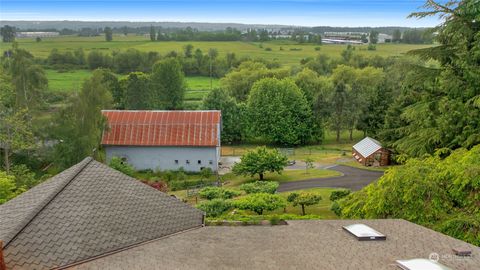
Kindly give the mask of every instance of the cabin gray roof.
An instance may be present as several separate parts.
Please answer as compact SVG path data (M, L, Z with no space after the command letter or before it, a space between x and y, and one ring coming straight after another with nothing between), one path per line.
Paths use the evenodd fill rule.
M428 259L431 253L438 253L440 263L454 270L480 270L480 248L407 221L396 219L386 219L384 220L304 220L288 221L289 225L269 226L209 226L170 236L158 241L153 241L127 250L78 265L72 269L82 270L179 269L252 269L298 269L307 270L311 269L334 270L401 270L396 265L396 260L419 258ZM386 241L359 241L341 227L356 223L363 223L386 235ZM472 251L472 257L457 257L451 248L467 249Z
M0 238L4 243L4 253L7 269L48 269L68 265L132 246L140 243L200 226L203 222L203 212L189 206L180 201L90 158L87 158L81 162L0 206Z
M382 148L382 147L381 143L374 139L369 137L366 137L352 147L365 158Z

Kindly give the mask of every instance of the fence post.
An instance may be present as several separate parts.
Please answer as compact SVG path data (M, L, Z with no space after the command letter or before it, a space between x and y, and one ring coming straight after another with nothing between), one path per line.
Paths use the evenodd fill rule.
M0 270L5 270L7 269L6 266L3 253L3 242L4 241L0 240Z

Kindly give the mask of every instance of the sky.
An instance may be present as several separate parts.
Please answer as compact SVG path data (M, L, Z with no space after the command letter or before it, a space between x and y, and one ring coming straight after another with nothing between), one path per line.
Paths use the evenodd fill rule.
M0 20L31 20L35 21L56 20L113 21L151 21L162 22L166 21L181 22L221 22L255 24L274 24L308 26L392 26L425 27L437 25L439 21L435 18L420 19L406 19L409 13L416 11L424 4L425 0L297 0L215 0L211 1L199 0L85 0L50 0L46 1L18 0L0 0Z

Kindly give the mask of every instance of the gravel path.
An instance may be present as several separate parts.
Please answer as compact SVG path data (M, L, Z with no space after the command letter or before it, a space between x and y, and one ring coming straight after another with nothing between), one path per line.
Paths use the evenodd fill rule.
M362 188L372 182L376 180L383 175L383 172L365 170L348 166L340 165L334 165L336 166L329 167L329 169L337 171L343 174L342 176L331 177L327 178L318 178L299 181L292 182L280 183L278 190L278 192L290 191L313 188L320 187L341 188L345 188L353 190L358 190Z

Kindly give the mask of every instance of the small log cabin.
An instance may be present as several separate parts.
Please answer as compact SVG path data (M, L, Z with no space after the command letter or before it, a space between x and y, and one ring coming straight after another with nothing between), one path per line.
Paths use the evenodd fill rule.
M365 137L365 138L353 146L352 151L352 155L356 161L360 163L365 166L385 166L389 165L390 161L390 151L382 146L381 143L374 139L369 137Z

